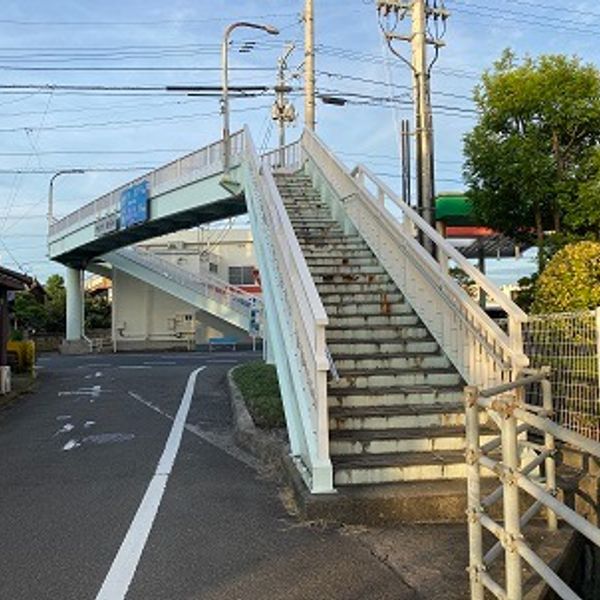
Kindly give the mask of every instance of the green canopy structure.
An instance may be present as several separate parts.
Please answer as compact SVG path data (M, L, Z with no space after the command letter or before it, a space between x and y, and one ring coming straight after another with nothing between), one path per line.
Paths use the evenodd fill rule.
M474 215L472 204L464 194L458 192L456 193L445 193L437 196L435 206L435 211L436 221L440 221L449 226L473 226L477 225Z

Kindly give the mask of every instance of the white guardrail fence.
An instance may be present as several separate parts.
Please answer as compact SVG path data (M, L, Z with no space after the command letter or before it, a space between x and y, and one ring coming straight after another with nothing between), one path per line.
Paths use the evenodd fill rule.
M556 498L555 440L560 440L579 450L600 458L600 444L557 424L552 418L554 414L550 370L545 368L537 371L531 370L513 382L482 390L473 386L465 388L467 448L466 452L468 487L469 568L472 600L483 600L485 588L498 599L519 600L523 597L522 559L562 598L568 600L579 600L579 596L540 558L527 542L525 527L544 507L549 530L556 530L559 517L600 548L600 530ZM500 436L482 445L480 435L480 411L484 411L501 424ZM485 497L481 497L481 470L495 474L501 480L501 486ZM504 555L504 586L493 579L490 569L495 560ZM525 402L530 386L541 386L541 404L532 405ZM484 555L483 547L483 527L491 532L498 540ZM489 514L491 506L503 499L502 521L496 521ZM520 490L533 499L533 504L521 515ZM534 457L526 464L520 464L521 451L525 449L533 451ZM527 432L539 434L537 438L526 439ZM538 471L543 466L544 479L539 478Z
M261 161L256 151L250 133L246 130L245 137L246 148L243 169L244 186L252 228L255 233L255 249L260 267L263 296L268 323L268 343L274 353L284 406L292 454L310 490L314 493L332 492L333 476L329 452L329 436L327 398L327 372L329 367L325 339L325 329L328 319L291 224L273 177L271 166L283 167L273 152ZM292 161L295 150L286 150L285 154Z
M327 148L312 131L304 130L301 143L305 167L311 175L314 183L332 207L333 216L343 223L348 232L355 228L366 241L424 323L468 384L489 386L508 381L529 362L523 351L522 327L528 316L492 282L469 262L445 239L384 183L364 167L359 166L351 174ZM449 266L451 262L465 272L486 295L506 312L508 319L508 334L503 331L450 275ZM418 239L430 240L435 249L435 256L428 252Z
M76 225L93 223L119 211L122 192L134 185L145 181L149 181L151 197L171 190L181 186L210 176L223 171L223 141L219 140L180 158L125 184L85 205L52 224L49 229L49 237L51 238ZM238 165L244 146L244 129L231 135L231 144L232 166Z
M229 309L239 315L241 323L249 329L253 318L252 311L257 309L262 314L262 302L261 298L227 282L207 271L192 273L162 258L151 252L135 247L127 247L114 252L143 267L161 274L162 276L207 298L215 301L220 305Z

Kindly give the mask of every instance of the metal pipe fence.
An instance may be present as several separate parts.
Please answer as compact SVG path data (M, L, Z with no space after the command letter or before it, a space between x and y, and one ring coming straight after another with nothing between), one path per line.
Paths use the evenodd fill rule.
M472 386L465 388L467 484L468 496L469 569L472 600L483 600L486 589L496 598L519 600L523 597L522 564L523 559L560 598L575 600L579 597L536 553L527 542L525 526L544 509L549 530L556 530L558 516L600 548L600 530L556 498L555 440L558 439L594 456L600 457L600 444L552 420L554 402L551 369L533 371L509 384L504 384L485 390ZM485 412L502 426L497 443L482 443L480 435L480 411ZM486 497L482 497L481 484L482 470L497 476L501 485ZM489 570L492 564L503 555L504 582L495 581ZM498 541L484 555L483 528L494 534ZM490 516L490 508L502 498L502 520L496 520ZM520 491L532 498L533 502L521 515ZM527 439L528 430L542 435L543 442L532 442ZM532 388L536 388L540 405L528 404Z
M550 379L554 406L555 419L558 423L595 441L600 441L600 309L593 311L540 315L532 315L524 326L524 349L530 360L530 366L536 368L547 365L551 367ZM528 391L528 402L535 405L541 405L540 388L533 388Z

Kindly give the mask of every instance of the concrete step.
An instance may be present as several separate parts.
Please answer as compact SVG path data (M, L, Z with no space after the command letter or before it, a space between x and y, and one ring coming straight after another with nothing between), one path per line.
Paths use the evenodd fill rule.
M408 338L396 340L385 340L368 338L355 340L348 340L330 341L328 345L330 352L334 355L344 354L346 355L385 354L416 353L422 353L426 354L439 352L439 345L432 339L424 339L420 337L412 339Z
M359 407L329 406L329 421L331 430L377 430L415 428L464 426L464 403L441 402L430 404L414 405L376 405ZM481 416L482 424L487 423L487 416L482 411Z
M335 283L323 282L314 281L321 297L324 298L328 295L343 296L345 302L352 298L354 294L374 294L378 295L384 293L398 293L398 289L394 283L390 280L384 283L378 283L358 282L352 280Z
M330 451L332 455L386 454L408 452L464 451L466 444L464 427L458 426L450 427L433 427L375 430L348 430L332 431L330 438ZM484 428L481 432L481 442L486 443L498 435L491 429Z
M368 245L362 240L355 238L344 238L337 240L326 239L321 237L310 240L303 240L301 245L308 253L317 252L321 252L340 253L344 254L350 251L361 250L369 250Z
M397 353L399 354L367 354L357 355L347 354L339 355L333 354L332 357L336 367L339 370L371 370L376 371L381 369L385 370L396 369L402 370L407 369L451 369L451 364L447 357L442 354Z
M353 456L340 456L332 457L334 469L334 484L339 486L389 483L407 481L451 480L466 478L466 465L463 452L451 451L444 452L421 452L399 453Z
M400 370L393 369L384 369L372 370L368 369L360 370L338 369L339 379L330 381L327 387L331 390L349 387L354 388L371 389L377 387L390 387L406 385L435 385L458 386L462 382L459 374L452 369L436 369L430 368L426 370L420 368Z
M350 284L375 284L379 285L393 283L391 279L387 273L383 272L376 273L362 272L317 272L313 269L310 270L315 283Z
M370 409L374 407L391 407L388 409L402 407L405 412L416 410L424 406L455 405L448 412L452 412L463 406L464 392L461 386L398 386L387 388L380 388L369 390L345 388L328 390L328 403L330 408L357 409Z
M302 244L315 247L322 246L343 246L348 245L361 248L368 247L365 241L357 236L340 235L338 234L334 235L332 234L327 236L319 235L296 235Z
M315 207L305 208L290 206L286 206L286 211L289 217L292 222L308 220L311 221L328 221L332 219L330 211L326 207L320 208Z
M329 267L334 269L336 268L350 266L354 267L369 266L379 266L380 264L378 260L373 256L367 257L352 257L354 256L340 257L333 256L327 257L316 257L306 254L305 253L305 258L310 267Z
M330 259L334 258L337 259L348 258L352 259L357 258L375 258L371 250L367 248L335 250L307 247L303 249L306 258L325 258Z
M326 308L331 308L333 312L343 314L366 314L377 308L384 308L388 305L393 314L407 310L413 311L411 307L405 303L403 295L398 292L384 292L378 291L371 293L358 292L350 293L342 293L337 291L320 293L321 300Z
M375 339L378 341L399 341L409 339L431 339L429 332L424 326L416 327L381 325L373 325L368 327L354 328L341 327L333 325L326 327L326 337L329 342L352 340L371 340Z
M355 294L354 296L342 298L337 293L335 302L323 295L321 298L329 316L346 316L367 315L371 316L392 315L401 315L414 314L412 308L405 302L400 294ZM360 299L356 298L360 295Z
M383 267L375 260L375 264L366 265L344 264L315 265L311 263L310 268L312 275L335 275L356 274L367 275L371 274L378 275L385 275L389 277Z
M361 328L384 325L395 326L417 326L421 324L419 317L415 313L401 314L387 314L365 315L332 315L328 313L329 317L329 325L333 327Z

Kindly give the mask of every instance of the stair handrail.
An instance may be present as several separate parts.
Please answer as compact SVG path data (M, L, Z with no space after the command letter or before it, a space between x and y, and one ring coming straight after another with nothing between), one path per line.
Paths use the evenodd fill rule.
M268 163L272 170L277 169L299 169L302 165L302 151L300 139L278 148L268 151L261 155L262 161Z
M190 287L195 291L202 291L205 296L216 300L220 303L224 303L236 312L249 319L251 309L255 309L262 313L262 299L258 296L229 283L213 274L207 271L193 273L174 264L150 251L133 246L115 251L124 255L129 259L145 267L159 271L164 276L182 285Z
M477 344L492 360L502 379L508 370L509 377L514 377L519 370L529 363L523 351L522 327L529 317L491 281L466 260L451 244L367 168L361 165L351 172L338 160L312 131L305 129L302 138L303 151L333 188L334 193L346 209L356 202L367 209L374 223L381 227L398 242L398 250L410 253L411 267L419 270L432 293L437 295L477 340ZM463 269L488 296L496 301L508 315L508 334L501 329L453 278L448 271L448 263L451 259L459 268ZM477 367L468 363L477 361L472 357L461 357L462 364L459 369L468 382ZM435 257L425 249L417 239L416 231L420 231L424 237L432 241L438 251ZM401 224L384 204L387 198L403 212L404 220ZM497 381L493 378L474 381L478 384L491 385ZM375 195L368 189L365 179L375 186ZM353 224L360 231L362 224L355 218Z
M149 180L151 190L156 189L160 186L161 192L167 191L170 183L176 184L183 178L188 177L199 170L210 172L222 169L223 147L223 141L221 139L176 159L126 183L84 205L60 219L55 220L49 227L48 236L51 237L56 235L75 224L92 217L96 220L115 213L119 209L121 193L126 189L145 180ZM242 153L244 130L239 130L231 135L231 149L232 157L237 157Z
M260 261L263 295L268 317L268 332L267 344L273 345L290 438L291 453L299 462L300 471L311 490L316 493L333 491L333 475L329 452L329 431L327 397L327 372L329 368L325 339L325 328L328 323L328 318L275 182L269 159L260 160L248 129L245 136L246 151L245 170L246 198L255 236L255 249Z

